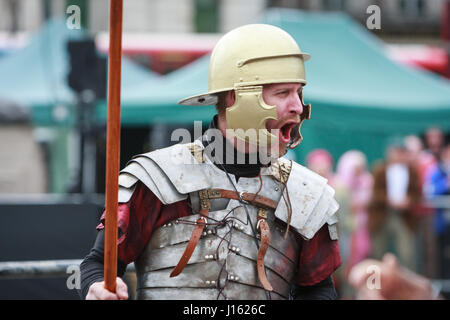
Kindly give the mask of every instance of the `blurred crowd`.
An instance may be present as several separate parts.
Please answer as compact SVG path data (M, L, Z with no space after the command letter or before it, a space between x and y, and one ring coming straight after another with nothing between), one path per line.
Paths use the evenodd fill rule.
M349 278L352 268L366 261L382 261L391 259L386 254L392 255L397 263L414 274L430 278L450 278L450 269L445 258L446 245L450 247L449 234L449 222L445 215L446 209L430 204L432 199L450 194L450 144L446 144L444 134L439 128L433 127L426 131L422 140L419 136L411 135L393 140L389 143L383 159L369 167L365 154L358 150L348 150L336 162L328 151L321 149L314 150L307 155L306 164L312 170L327 178L336 191L336 198L340 205L339 214L339 236L342 264L335 274L336 287L342 299L354 299L357 294L354 286L350 285Z

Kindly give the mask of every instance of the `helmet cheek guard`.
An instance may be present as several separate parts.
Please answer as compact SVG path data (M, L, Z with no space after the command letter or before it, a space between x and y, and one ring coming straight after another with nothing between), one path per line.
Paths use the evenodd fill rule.
M303 94L301 90L299 93L300 100L303 107L303 111L301 115L300 116L300 121L292 130L292 135L291 140L287 147L290 149L294 149L295 148L300 144L303 139L302 135L301 134L301 127L304 120L309 120L311 116L311 104L305 104L303 100Z
M277 110L276 106L267 105L264 101L262 96L263 86L251 86L247 87L237 87L235 90L235 103L226 109L226 116L227 128L234 129L229 131L235 137L239 139L255 145L262 141L267 141L267 145L270 145L271 139L279 139L266 129L266 121L270 119L277 120Z

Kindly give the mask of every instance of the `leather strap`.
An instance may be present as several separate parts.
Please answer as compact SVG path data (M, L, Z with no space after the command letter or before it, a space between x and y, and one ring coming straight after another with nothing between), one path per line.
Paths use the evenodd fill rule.
M197 245L206 224L206 217L208 217L210 208L210 199L219 198L225 198L239 200L243 200L259 207L276 209L277 203L271 199L251 193L244 192L239 194L235 191L220 189L199 190L200 203L201 207L200 213L202 216L197 221L190 239L186 247L184 252L177 265L170 274L170 277L174 277L180 274L188 263ZM258 275L265 289L271 291L273 290L265 275L264 268L264 257L270 241L270 234L269 227L264 218L260 220L261 236L261 245L258 254ZM260 265L260 259L262 263L262 268Z
M258 277L265 290L269 291L273 291L273 288L268 280L265 272L264 259L266 252L269 246L270 240L270 230L266 220L261 218L258 222L261 238L260 245L257 256L257 267Z
M175 277L179 275L183 270L188 263L194 251L203 232L203 230L206 224L206 218L209 214L209 208L200 210L201 217L196 221L196 224L190 239L188 243L182 256L177 265L173 270L170 275L170 277Z
M251 193L244 192L240 194L242 199L243 200L252 204L258 207L265 207L275 209L277 208L277 202L265 197ZM235 191L220 189L215 189L219 191L220 191L221 197L222 198L234 199L235 200L240 200L239 194Z

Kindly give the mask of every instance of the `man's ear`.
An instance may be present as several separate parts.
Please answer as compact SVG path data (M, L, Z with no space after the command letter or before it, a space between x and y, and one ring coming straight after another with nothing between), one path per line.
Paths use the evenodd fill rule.
M226 107L230 107L230 106L234 105L235 101L235 91L233 90L231 90L227 92L225 100L226 106Z

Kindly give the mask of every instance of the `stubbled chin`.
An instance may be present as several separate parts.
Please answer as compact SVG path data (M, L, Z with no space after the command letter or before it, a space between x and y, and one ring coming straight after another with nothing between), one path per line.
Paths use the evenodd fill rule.
M278 141L278 146L272 146L272 158L277 158L281 157L286 154L287 150L287 143L281 142L283 141ZM278 153L276 156L275 153Z
M287 151L287 146L290 141L285 141L288 139L283 138L283 135L281 130L279 129L275 129L273 130L278 130L278 135L274 135L278 138L276 142L278 142L271 146L271 154L276 158L282 157ZM278 154L276 157L275 154L278 153ZM273 150L276 148L278 150Z

